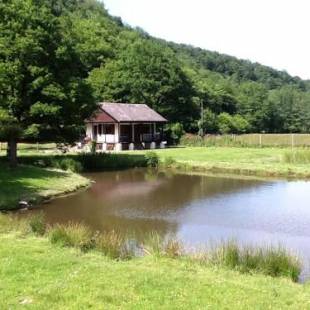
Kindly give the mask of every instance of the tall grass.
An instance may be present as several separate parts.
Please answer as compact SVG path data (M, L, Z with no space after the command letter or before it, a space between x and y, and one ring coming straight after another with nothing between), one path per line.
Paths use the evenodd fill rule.
M297 164L309 164L310 162L310 150L291 150L293 151L288 151L284 153L283 161L286 163Z
M255 272L260 273L274 277L286 277L290 278L294 281L297 281L301 271L301 262L297 257L280 246L276 247L260 247L240 246L234 241L229 241L222 244L208 253L207 252L199 257L199 261L225 266L229 268L238 270L245 273Z
M77 223L70 223L66 225L61 225L59 224L50 229L48 234L50 239L51 243L56 244L67 247L75 247L81 249L82 251L86 251L94 248L94 243L92 231L84 225Z
M236 242L232 241L225 242L215 247L189 253L185 251L185 247L183 243L173 236L163 237L154 231L143 238L139 243L139 247L144 255L151 255L155 257L166 257L174 259L185 258L193 263L198 263L206 265L217 265L240 271L246 273L260 273L274 277L287 277L295 281L297 281L301 271L301 262L296 256L281 247L259 247L239 246ZM37 234L45 234L49 239L51 243L66 247L72 247L77 248L84 252L92 250L96 250L113 259L129 259L142 254L138 250L138 242L135 242L133 247L129 235L124 235L112 230L101 233L92 231L86 226L82 224L72 223L65 225L56 225L47 229L44 223L44 218L39 216L25 220L20 220L13 217L0 214L0 234L19 229Z

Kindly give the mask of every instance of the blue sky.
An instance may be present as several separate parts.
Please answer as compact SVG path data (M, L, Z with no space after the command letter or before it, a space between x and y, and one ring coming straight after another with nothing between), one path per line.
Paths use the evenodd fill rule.
M105 6L112 15L119 16L128 24L132 26L139 26L153 36L181 43L185 43L220 52L268 65L281 70L286 70L291 74L310 79L310 42L309 38L310 22L310 0L104 0Z

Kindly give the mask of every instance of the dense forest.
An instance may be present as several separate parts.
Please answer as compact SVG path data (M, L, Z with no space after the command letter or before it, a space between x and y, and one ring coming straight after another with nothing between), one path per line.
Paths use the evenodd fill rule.
M96 102L103 101L146 103L168 118L171 124L170 130L206 133L285 132L310 132L310 82L256 63L186 45L182 45L153 38L141 29L134 29L123 23L121 19L109 15L102 2L94 0L8 0L0 2L0 139L12 142L12 149L15 142L21 140L42 140L73 141L83 131L83 121L96 109Z

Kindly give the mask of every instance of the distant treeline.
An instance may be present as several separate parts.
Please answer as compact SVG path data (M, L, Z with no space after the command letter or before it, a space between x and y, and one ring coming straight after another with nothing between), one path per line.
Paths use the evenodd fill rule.
M217 53L153 38L140 29L133 29L122 22L120 18L110 16L105 8L103 3L95 0L10 0L0 4L0 62L0 124L16 124L16 128L0 132L7 139L12 136L46 140L62 137L71 139L82 131L83 121L94 110L96 102L103 100L121 102L146 103L169 119L172 127L180 129L180 123L186 132L214 133L279 132L310 132L310 82L256 63Z

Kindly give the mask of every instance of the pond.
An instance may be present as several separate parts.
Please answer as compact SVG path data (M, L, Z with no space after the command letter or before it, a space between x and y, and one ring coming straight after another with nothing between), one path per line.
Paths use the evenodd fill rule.
M122 232L133 231L138 235L156 231L164 235L169 234L174 234L190 246L230 239L234 239L240 243L255 245L282 245L292 250L304 259L305 265L302 277L309 277L308 261L310 257L310 182L302 181L276 181L219 176L197 175L174 173L170 171L162 172L144 169L133 169L124 171L87 174L87 176L96 182L89 189L70 196L57 199L42 207L49 223L83 222L95 230L115 229Z

